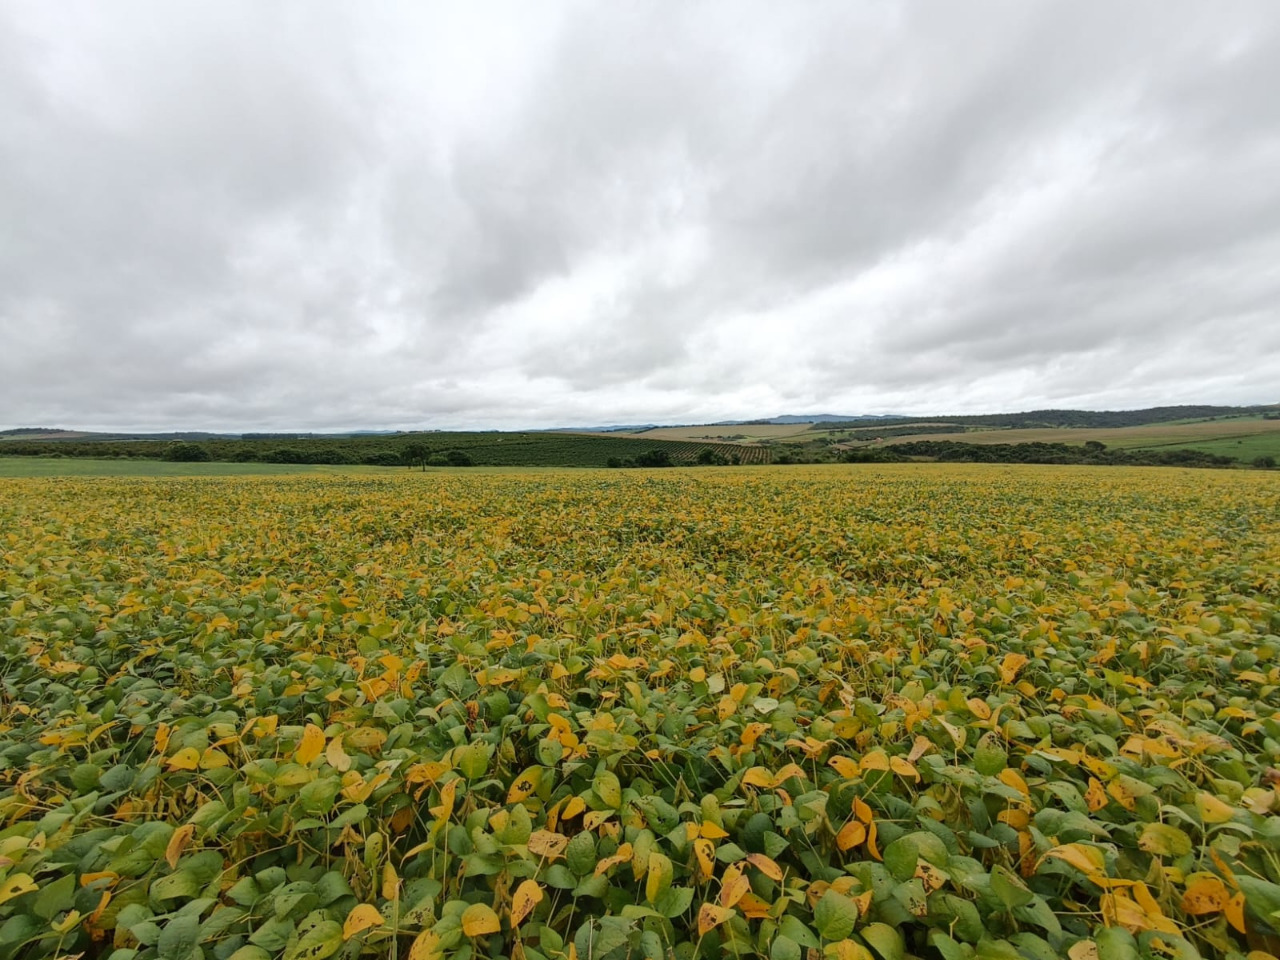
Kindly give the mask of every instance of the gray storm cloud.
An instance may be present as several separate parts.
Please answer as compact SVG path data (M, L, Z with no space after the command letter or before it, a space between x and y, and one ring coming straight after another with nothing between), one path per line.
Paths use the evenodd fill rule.
M0 425L216 429L544 426L615 421L690 421L802 411L925 413L1202 402L1275 402L1280 360L1280 8L1269 2L1026 3L358 4L284 2L40 4L0 0Z

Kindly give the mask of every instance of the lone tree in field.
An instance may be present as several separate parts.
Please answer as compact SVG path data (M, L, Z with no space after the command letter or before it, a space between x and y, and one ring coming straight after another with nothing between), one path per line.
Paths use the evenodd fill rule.
M402 449L402 458L408 467L420 466L424 470L432 452L427 444L415 441L405 445Z

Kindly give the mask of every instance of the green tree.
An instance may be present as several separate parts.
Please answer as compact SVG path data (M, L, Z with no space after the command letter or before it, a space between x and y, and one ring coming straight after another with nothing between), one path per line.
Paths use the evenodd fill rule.
M429 446L421 442L415 441L407 444L402 448L401 457L408 467L420 466L424 471L432 452Z
M162 459L171 462L207 462L212 459L208 450L199 444L193 443L177 443L168 447L162 454Z

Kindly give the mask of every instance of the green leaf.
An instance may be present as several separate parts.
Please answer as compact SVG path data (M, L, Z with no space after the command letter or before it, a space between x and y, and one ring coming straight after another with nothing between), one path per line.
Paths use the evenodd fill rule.
M192 874L184 870L159 878L152 883L150 889L150 896L157 900L165 900L177 898L189 899L197 896L201 888L197 878Z
M195 914L179 914L166 923L160 935L157 945L160 956L177 960L187 960L192 957L199 958L200 918Z
M1014 945L1005 940L982 939L975 947L975 957L979 960L1025 960Z
M870 924L858 933L871 948L884 960L903 960L905 953L905 943L900 933L894 928L884 923L876 922Z
M250 942L270 952L276 952L282 950L287 944L295 929L294 923L290 920L273 917L257 928L249 937Z
M616 810L620 808L622 804L621 784L618 777L610 771L605 770L599 773L592 782L592 788L607 807Z
M1011 943L1015 946L1019 954L1026 960L1060 960L1062 954L1053 948L1045 939L1033 933L1024 931L1012 934L1009 938Z
M588 921L579 928L574 937L574 944L579 960L598 960L613 951L626 946L633 922L617 917L606 916Z
M786 936L779 934L774 939L770 948L770 960L801 960L802 953L800 945L793 940Z
M990 731L979 740L974 753L974 768L981 774L985 776L995 776L1006 768L1008 759L1008 754L999 735Z
M685 913L689 908L693 900L694 892L691 888L671 886L662 891L654 901L654 909L667 918L677 917Z
M332 829L340 830L348 826L354 826L367 818L369 814L368 806L363 803L357 803L345 810L327 825Z
M46 920L50 920L59 913L72 909L76 888L76 877L69 873L41 888L32 909L35 914Z
M935 929L930 931L928 938L929 944L936 950L943 960L968 960L972 955L972 948L961 944L947 934Z
M1035 896L1016 875L1001 865L997 865L992 868L991 875L991 888L1008 910L1031 903Z
M476 780L480 778L486 773L493 748L487 744L477 743L456 748L453 752L453 761L458 770L469 780Z
M305 932L293 947L286 951L284 960L323 960L340 950L343 944L342 925L334 920L324 920Z
M911 879L915 873L920 859L940 867L945 866L948 860L948 855L944 842L934 834L926 831L918 831L900 837L887 845L883 852L884 866L896 880L903 881Z
M565 849L565 862L569 869L578 876L584 876L593 872L598 862L594 838L590 832L584 830L575 835L569 842Z
M821 945L818 937L796 917L786 914L779 925L779 933L802 946L816 949Z
M832 890L827 890L814 907L814 920L817 931L824 938L830 941L845 940L853 930L859 917L858 907L852 900Z
M1099 957L1108 960L1139 960L1140 954L1137 943L1132 935L1125 929L1121 927L1105 927L1097 929L1094 933L1094 939L1097 945Z

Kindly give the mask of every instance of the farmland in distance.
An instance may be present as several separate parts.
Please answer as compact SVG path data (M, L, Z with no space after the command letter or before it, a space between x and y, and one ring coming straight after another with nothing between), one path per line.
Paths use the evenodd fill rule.
M548 960L757 956L778 960L922 957L1229 957L1276 946L1280 890L1280 479L1273 472L916 464L662 471L0 479L0 957L235 958L383 957Z

